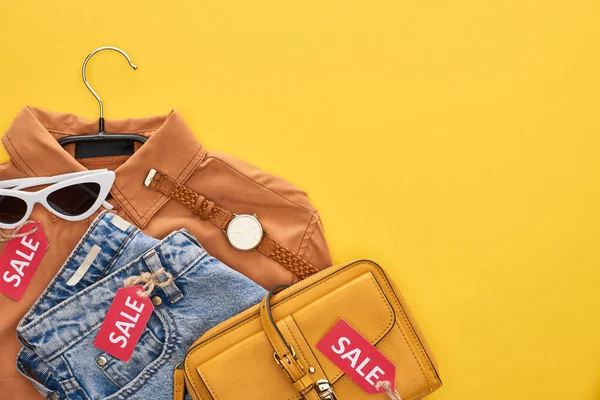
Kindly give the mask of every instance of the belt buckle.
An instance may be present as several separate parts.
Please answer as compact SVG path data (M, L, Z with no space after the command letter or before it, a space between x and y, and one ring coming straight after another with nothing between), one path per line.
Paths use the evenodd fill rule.
M154 169L150 169L149 174L148 172L147 176L144 181L144 185L149 188L151 183L154 179L155 176L157 172L158 171Z
M274 352L273 355L276 363L280 368L284 369L283 364L282 366L281 360L278 355L277 352ZM296 359L296 353L294 349L291 345L288 345L288 347L290 351L290 353L293 359ZM284 359L288 365L291 364L291 360L288 359L287 356L284 356Z

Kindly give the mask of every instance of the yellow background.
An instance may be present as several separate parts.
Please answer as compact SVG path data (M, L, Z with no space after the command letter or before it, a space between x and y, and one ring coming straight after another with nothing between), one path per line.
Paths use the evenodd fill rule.
M104 99L107 118L156 115L178 108L207 147L231 153L288 179L307 191L321 212L334 259L339 262L368 256L386 266L406 295L439 360L445 385L431 400L600 399L600 253L597 248L600 236L600 4L597 0L423 1L186 1L45 1L21 2L2 0L0 7L0 129L4 132L20 108L29 105L96 118L98 105L80 81L80 65L87 54L97 46L112 45L123 48L141 68L134 72L118 54L101 53L87 68L91 82Z

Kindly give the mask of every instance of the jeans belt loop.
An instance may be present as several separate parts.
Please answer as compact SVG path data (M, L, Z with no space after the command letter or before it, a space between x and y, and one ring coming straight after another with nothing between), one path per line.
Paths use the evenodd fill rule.
M144 256L144 260L149 270L154 273L163 267L163 266L157 253L155 250L152 250ZM176 285L174 280L173 282L166 286L162 288L164 292L168 297L170 302L174 304L179 301L183 298L183 294ZM158 279L161 282L165 282L167 278L166 274L162 274ZM165 270L169 270L166 267Z

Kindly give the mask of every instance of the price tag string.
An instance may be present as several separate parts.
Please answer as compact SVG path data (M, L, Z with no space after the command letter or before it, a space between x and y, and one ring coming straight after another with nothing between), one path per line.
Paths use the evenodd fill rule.
M36 222L28 220L16 228L12 230L8 233L0 229L0 243L7 242L14 239L19 238L25 237L35 233L39 230L35 227L29 231L20 233L17 233L24 227L30 224L32 224Z
M402 398L400 394L396 391L392 391L392 386L390 382L388 381L380 381L376 383L376 389L380 391L383 389L388 397L392 400L402 400Z
M153 273L145 272L138 276L132 276L127 278L124 282L125 287L135 286L141 284L143 285L144 291L139 290L137 293L139 297L148 297L152 293L155 288L163 288L167 286L173 282L173 278L170 273L166 273L167 278L164 282L160 282L158 278L161 274L165 273L165 268L161 268Z

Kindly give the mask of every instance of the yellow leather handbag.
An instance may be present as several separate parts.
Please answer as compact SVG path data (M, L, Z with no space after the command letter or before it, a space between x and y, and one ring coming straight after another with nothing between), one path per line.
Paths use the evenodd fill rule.
M386 398L408 400L421 399L441 386L434 357L395 284L388 277L380 266L370 261L357 261L352 263L329 268L281 291L274 290L259 304L213 328L197 340L189 349L184 362L175 370L175 400L182 399L186 389L194 400L293 400L297 399L320 400L354 400ZM390 389L389 381L380 386L383 394L368 395L328 358L316 348L317 344L341 318L363 336L396 367L395 394Z

